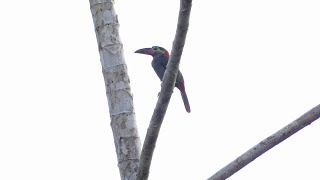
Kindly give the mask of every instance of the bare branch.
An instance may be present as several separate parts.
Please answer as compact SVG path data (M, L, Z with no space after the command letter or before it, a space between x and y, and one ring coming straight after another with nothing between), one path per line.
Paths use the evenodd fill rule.
M172 49L169 61L163 78L162 85L159 98L155 109L151 119L142 150L137 177L138 180L144 180L148 179L151 162L156 143L163 120L171 97L176 79L177 74L182 53L185 42L187 32L189 24L189 20L192 2L192 0L180 0L180 8L177 28L175 38Z
M136 125L135 116L133 105L133 100L126 66L123 54L123 46L119 36L119 25L116 12L115 12L112 0L90 0L90 7L95 28L103 74L105 83L107 98L108 98L109 110L115 146L118 159L118 165L121 177L122 180L126 179L135 178L136 170L137 172L140 153L140 141Z
M303 115L277 132L262 141L258 144L253 147L223 168L213 175L207 180L221 180L225 179L229 177L248 164L264 153L272 148L292 135L313 122L320 117L320 104L307 112Z

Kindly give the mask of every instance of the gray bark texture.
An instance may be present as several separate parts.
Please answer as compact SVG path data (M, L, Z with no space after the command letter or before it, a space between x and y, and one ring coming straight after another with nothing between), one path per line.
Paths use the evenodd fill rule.
M140 153L140 141L136 124L135 115L133 105L133 99L130 86L130 81L127 72L127 66L126 66L123 54L123 46L119 36L119 25L117 15L114 9L113 0L90 0L90 7L93 19L98 46L106 90L106 93L108 101L111 124L118 161L118 165L120 172L121 179L126 180L135 179L139 163Z
M178 23L171 53L164 76L162 81L160 95L157 102L156 107L153 114L148 128L143 147L138 170L137 177L138 180L147 180L149 175L149 171L155 146L164 117L173 91L179 67L179 64L183 50L188 29L189 23L190 11L191 13L192 0L180 0L180 8L179 12Z
M220 170L207 180L222 180L226 179L241 169L261 155L272 148L303 128L309 125L320 117L320 105L318 105L297 119L281 129L272 135L262 141L227 165Z

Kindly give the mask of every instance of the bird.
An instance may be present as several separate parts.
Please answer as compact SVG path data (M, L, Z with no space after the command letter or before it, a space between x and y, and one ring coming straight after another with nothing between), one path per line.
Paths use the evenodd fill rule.
M164 48L159 46L153 46L150 48L143 48L135 51L134 53L138 53L142 54L151 55L153 58L151 64L153 68L157 75L160 79L162 82L166 67L169 59L169 55L168 51ZM180 70L178 70L177 79L176 77L175 87L177 87L180 91L185 108L188 113L192 112L191 111L189 101L185 90L185 86L184 79Z

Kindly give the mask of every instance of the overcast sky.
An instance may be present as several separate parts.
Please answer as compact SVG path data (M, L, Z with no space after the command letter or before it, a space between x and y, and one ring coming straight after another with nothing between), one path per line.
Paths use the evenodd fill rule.
M258 1L250 0L198 1L194 0L188 35L180 66L183 74L192 112L186 113L178 90L175 89L162 127L153 159L149 180L179 179L194 180L206 179L235 158L268 136L300 116L320 102L319 64L320 60L320 2L316 0L280 0ZM7 180L31 179L36 180L110 180L119 179L119 175L109 116L104 84L94 28L88 0L50 1L31 0L27 1L17 0L0 2L0 83L0 179ZM175 31L179 5L179 1L166 0L158 1L143 0L133 1L116 0L116 9L119 17L121 37L130 78L139 132L142 142L160 91L160 82L151 66L151 57L132 53L138 49L155 45L166 47L170 53ZM319 122L315 122L262 156L230 178L234 180L278 179L319 179L320 146L318 142L320 135Z

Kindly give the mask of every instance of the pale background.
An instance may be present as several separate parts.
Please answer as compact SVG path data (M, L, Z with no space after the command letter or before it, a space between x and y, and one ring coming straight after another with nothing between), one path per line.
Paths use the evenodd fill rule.
M320 56L320 2L316 0L295 1L297 0L244 1L228 0L221 1L195 0L191 14L190 26L180 68L184 76L192 113L186 113L179 93L175 88L160 134L151 167L150 180L184 179L189 180L206 179L229 162L263 139L292 121L320 102L319 66ZM24 179L41 180L118 180L119 176L108 111L107 102L91 14L88 0L50 1L31 0L27 1L18 0L0 2L0 89L0 180L20 180ZM160 89L160 81L151 68L151 57L132 53L137 49L157 45L165 47L170 51L175 31L178 13L179 1L168 0L156 1L145 0L133 1L116 0L116 7L120 23L120 31L129 72L139 132L143 141ZM230 178L234 180L278 179L320 179L319 169L320 153L319 139L320 131L319 122L316 122L265 154Z

